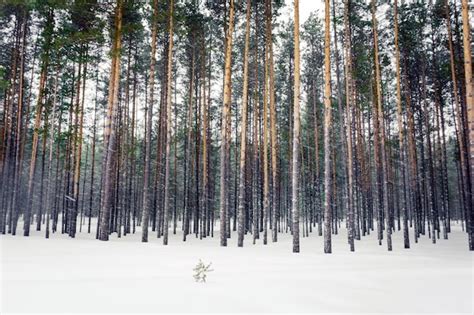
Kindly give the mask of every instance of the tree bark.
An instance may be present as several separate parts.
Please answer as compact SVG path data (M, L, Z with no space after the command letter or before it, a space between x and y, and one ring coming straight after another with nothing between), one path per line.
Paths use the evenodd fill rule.
M277 225L279 205L278 196L278 189L279 181L278 177L277 158L278 153L276 117L275 92L275 78L274 63L273 50L272 27L272 11L271 0L265 0L266 30L266 38L268 53L269 83L268 81L269 86L268 93L269 93L270 127L271 155L272 183L272 191L271 196L272 200L272 242L277 242Z
M232 45L234 26L234 0L230 0L229 11L229 17L228 26L226 30L225 55L224 82L224 94L222 110L221 135L220 162L220 246L227 246L227 228L226 226L228 213L228 185L227 181L229 152L228 153L230 138L230 128L229 124L230 118L231 92L231 83Z
M158 6L158 0L153 0L153 23L151 39L151 54L149 76L149 98L145 108L146 126L144 158L145 158L144 166L143 185L143 192L142 219L141 223L142 229L142 242L148 242L148 233L150 205L149 206L150 192L150 168L151 160L150 162L151 148L151 138L152 120L154 100L154 91L156 55L157 30Z
M468 0L462 0L462 10L463 32L464 60L465 83L466 89L466 105L468 125L468 134L469 144L468 146L470 163L469 164L470 169L469 171L471 183L471 187L474 187L474 86L473 88L474 81L472 71L472 56L471 45L472 41L470 29L469 9ZM468 228L469 238L469 248L472 252L474 249L474 209L472 208L472 204L474 204L474 195L471 190L471 195L466 197L471 199L471 207L469 210L468 216L469 230Z
M382 175L383 205L385 213L385 226L387 238L387 247L390 252L392 249L391 226L389 220L390 218L388 196L388 172L386 151L385 144L385 131L384 116L382 100L381 78L378 48L378 36L376 14L376 0L372 0L372 22L374 42L374 52L375 74L375 78L377 101L377 111L379 119L380 128L380 146L382 170Z
M250 0L247 0L246 5L246 19L245 42L243 65L244 66L243 73L243 80L242 105L240 145L240 163L239 180L238 225L238 247L243 247L245 228L245 179L246 161L247 127L247 116L248 94L248 57L249 51L250 29L250 17L251 9Z
M99 240L106 241L108 240L110 232L109 220L113 205L114 176L114 172L116 161L116 156L115 152L117 147L116 136L115 120L117 108L120 71L120 57L121 41L122 19L123 0L117 0L115 17L114 36L112 51L112 58L109 85L109 92L107 110L107 114L104 133L104 149L103 168L104 172L103 179L103 192L101 210L100 226L99 235Z
M165 192L164 209L163 245L167 245L168 243L169 218L170 192L170 163L171 157L170 152L172 133L171 91L172 73L173 42L173 28L174 0L169 0L169 43L167 61L167 72L166 95L166 106L167 110L166 113L167 117L166 130L167 137L166 138L165 161L165 186L164 188Z
M331 201L332 197L332 185L331 181L332 177L331 170L331 140L332 116L331 93L331 87L330 40L330 0L325 0L325 34L324 49L325 53L324 64L324 167L324 189L325 193L324 208L324 253L332 253L331 235L332 213ZM345 61L350 63L349 58ZM349 6L347 2L345 6Z
M350 246L350 250L354 252L354 220L353 197L353 162L352 127L352 113L355 100L354 94L354 90L352 62L351 42L350 21L350 10L351 0L345 0L344 13L344 34L345 36L344 41L345 63L346 87L346 127L347 149L347 180L348 192L347 201L347 214L348 220L347 224L348 228L348 241Z
M405 182L405 165L406 161L405 154L404 132L402 106L401 85L400 56L398 28L398 0L394 0L394 38L395 48L396 70L396 90L397 118L398 128L400 169L399 174L398 189L403 191L400 196L401 198L400 202L401 206L402 222L403 226L404 248L410 248L407 214L407 208Z
M299 210L299 161L300 139L300 124L301 126L300 117L300 54L299 21L299 0L295 0L294 3L294 78L294 90L293 113L293 134L292 138L293 142L292 149L292 171L291 175L292 191L292 201L291 205L292 219L293 249L293 253L299 253L300 249L299 220L300 215ZM328 5L329 0L326 0L326 5Z

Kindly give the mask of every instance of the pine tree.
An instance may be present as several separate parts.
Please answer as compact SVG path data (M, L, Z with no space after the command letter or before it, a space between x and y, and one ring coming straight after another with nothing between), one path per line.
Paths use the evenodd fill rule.
M166 125L166 148L165 157L166 161L165 172L165 187L164 185L165 192L164 217L163 240L163 244L167 246L168 240L169 220L170 194L170 164L171 156L170 152L171 148L172 134L171 130L172 126L172 113L171 94L172 72L173 43L173 24L174 4L174 0L169 0L169 41L167 61L167 72L166 95L167 118Z
M325 196L324 205L324 253L332 253L331 238L332 211L331 202L332 194L331 190L332 186L331 179L332 179L331 168L331 143L330 139L331 135L332 112L331 97L331 78L330 73L331 69L330 58L330 0L325 0L325 35L324 48L325 52L324 71L324 146L324 167L325 171L324 176L324 192ZM346 80L350 80L347 77Z
M468 0L462 0L463 37L464 55L464 67L466 95L466 107L469 135L468 133L469 143L468 148L470 159L470 173L471 187L474 187L474 99L472 67L471 35L470 28L469 11ZM474 251L474 211L471 206L467 215L469 242L469 249ZM474 204L474 195L471 190L471 196L466 197L471 199L471 205Z
M149 75L148 83L149 85L148 104L145 105L146 128L145 141L145 150L144 154L145 160L144 165L143 186L142 225L142 242L148 242L148 232L150 208L149 204L150 198L150 193L149 189L150 183L150 171L151 139L152 120L154 100L154 91L156 55L157 29L158 25L157 21L158 11L158 0L153 0L153 12L152 25L153 25L151 37L151 51Z
M116 117L118 96L120 69L120 56L121 42L122 20L123 0L117 0L116 4L113 45L111 51L112 57L109 84L109 91L107 109L107 114L104 133L104 152L102 168L103 170L103 190L99 235L99 239L103 241L108 241L110 230L110 224L109 220L113 204L113 192L114 186L113 181L113 177L116 160L115 152L117 147L116 138Z
M299 27L299 0L294 0L294 54L295 58L294 79L293 126L293 133L292 140L293 138L292 157L292 181L291 179L292 187L292 222L293 244L293 252L297 254L300 250L299 229L299 215L300 217L299 208L299 158L300 136L300 60Z
M226 225L228 217L228 186L227 182L229 153L230 131L230 120L231 86L232 43L234 28L234 1L230 0L229 7L229 15L228 26L226 27L225 54L224 83L224 95L222 111L221 134L220 161L220 246L227 246L227 229Z
M244 79L242 91L242 106L241 125L240 148L240 162L239 185L238 229L238 246L242 247L243 245L245 229L245 180L247 144L247 115L248 93L248 59L250 35L250 16L251 12L250 5L250 0L247 0L246 7L246 23L245 40L244 57L243 61L244 65L243 75Z

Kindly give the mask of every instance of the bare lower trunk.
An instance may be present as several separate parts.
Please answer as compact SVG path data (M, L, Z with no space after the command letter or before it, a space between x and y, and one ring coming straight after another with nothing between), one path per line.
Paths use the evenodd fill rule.
M243 76L244 80L243 84L242 103L241 129L240 146L240 164L239 181L238 223L238 246L242 248L244 239L245 227L245 181L246 159L247 129L247 115L248 93L248 57L249 51L250 29L250 0L247 0L246 9L246 29L245 38L244 59L243 61L244 65Z
M156 60L155 56L156 54L157 21L158 9L158 0L153 0L153 25L151 43L151 55L149 77L149 97L148 104L145 105L146 126L145 143L145 149L144 156L145 160L144 164L143 187L143 191L142 220L141 224L142 228L142 242L148 242L148 234L149 216L150 208L149 204L150 198L150 173L151 137L152 121L154 97L155 68Z
M293 129L292 164L291 182L292 184L292 204L291 202L293 245L293 252L297 254L300 250L299 227L299 178L299 158L300 136L300 55L299 24L299 0L294 0L294 56L295 60L294 75L294 91L293 114Z
M325 0L325 38L324 45L325 49L324 70L324 80L325 84L324 95L324 189L325 193L324 208L324 253L332 253L331 236L332 212L331 202L332 191L332 185L331 181L332 177L331 172L331 134L332 112L331 99L330 50L330 0Z
M474 81L472 71L472 56L471 45L472 41L470 28L469 9L468 0L462 0L463 37L464 55L464 69L465 75L466 97L466 106L468 125L468 135L469 143L468 148L470 160L469 166L470 168L469 172L471 183L471 187L474 187L474 86L473 88ZM471 199L471 207L467 213L469 240L469 249L474 251L474 210L472 206L474 203L474 195L471 190L471 195L466 197Z
M232 44L234 25L234 0L230 0L229 13L229 23L226 30L225 55L224 82L224 95L222 111L221 137L220 160L220 211L220 246L227 246L227 229L226 225L228 216L228 192L227 182L229 151L228 153L230 138L230 123L231 87L231 70Z
M122 0L117 0L115 19L115 25L114 40L112 50L112 63L110 75L108 104L107 111L107 115L104 134L104 149L103 168L104 172L103 185L103 191L100 222L99 239L103 241L108 241L110 231L109 222L113 204L114 177L114 172L116 156L115 152L116 148L116 135L115 120L118 98L120 67L121 34L122 22Z
M163 230L163 244L167 246L168 242L169 219L170 189L170 152L172 133L172 128L171 121L172 123L171 100L171 86L172 78L173 34L173 14L174 0L169 0L169 43L167 61L167 71L166 102L167 112L166 110L167 117L166 130L167 138L166 136L165 164L165 178L164 215L163 219L164 223Z

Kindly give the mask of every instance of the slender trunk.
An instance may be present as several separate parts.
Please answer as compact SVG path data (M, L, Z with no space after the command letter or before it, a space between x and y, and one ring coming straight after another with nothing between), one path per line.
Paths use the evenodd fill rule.
M299 22L299 0L295 0L294 3L294 90L293 111L292 160L292 171L291 176L292 190L291 194L292 198L291 208L292 218L293 252L298 254L300 250L299 220L300 216L299 205L299 161L300 139L300 124L301 126L300 117L300 55Z
M325 53L324 66L324 142L324 192L325 196L324 205L324 253L332 253L331 236L332 213L331 200L332 196L331 169L331 129L332 117L331 94L331 81L330 46L330 0L325 0L325 34L324 49ZM349 6L347 2L345 6ZM348 14L348 8L346 8L347 12Z
M246 24L245 43L243 64L244 62L243 77L244 81L243 83L241 124L240 155L239 189L238 216L238 247L242 247L243 245L245 229L245 181L246 159L247 129L247 115L248 93L248 57L249 51L250 29L250 12L251 14L250 5L251 1L247 0L246 7Z
M259 236L259 215L260 205L259 201L260 183L260 150L259 146L260 132L259 128L260 124L260 120L259 81L259 76L258 47L257 49L258 38L257 34L259 29L257 4L255 1L255 22L254 67L254 83L255 81L254 92L253 117L253 155L254 153L253 162L254 170L253 174L255 179L254 182L254 194L255 194L253 211L252 216L253 230L252 228L253 240L253 244L255 244L256 240Z
M278 189L279 181L278 177L277 158L278 153L277 142L276 110L275 97L275 76L274 63L273 50L272 27L272 11L271 0L265 0L266 30L266 38L267 44L266 46L268 50L269 85L268 94L269 92L270 128L271 154L271 162L272 176L271 180L272 184L271 202L272 206L272 242L277 242L277 223L279 206L278 195Z
M74 214L71 221L69 234L71 237L75 237L76 229L76 223L79 201L79 191L81 163L82 151L83 133L84 111L85 90L87 74L87 67L88 49L86 46L85 53L85 61L83 69L83 80L79 76L78 83L77 103L76 112L76 120L78 121L78 125L76 129L75 145L77 146L76 150L74 176L73 180L74 184L73 189L73 197L75 201L74 210ZM80 85L82 81L82 93L79 93ZM82 98L79 105L80 96L80 94Z
M226 31L224 81L224 94L222 111L221 134L220 163L220 246L227 246L227 230L226 226L228 213L228 197L227 190L228 192L227 182L229 153L228 151L230 139L230 130L229 126L230 116L231 94L231 71L232 43L234 27L234 0L230 0L229 11L229 23Z
M468 148L470 160L469 166L470 168L469 172L471 183L471 188L474 187L474 85L474 81L472 73L472 56L471 45L472 41L470 29L469 10L468 0L462 0L462 10L463 32L464 60L465 83L466 89L466 106L468 126L468 137L469 141ZM472 252L474 249L474 210L472 206L474 203L474 195L471 190L471 195L466 197L471 201L471 206L468 210L467 216L469 239L469 248Z
M168 245L169 216L170 192L170 161L171 159L170 152L172 133L171 93L172 71L173 42L173 14L174 0L169 0L169 43L167 61L167 72L166 95L166 106L167 110L166 113L167 117L166 121L166 130L167 138L166 136L165 164L165 185L164 189L165 191L164 210L163 244Z
M150 185L150 170L151 140L152 118L153 112L155 75L156 53L157 29L158 25L157 21L158 15L158 0L153 0L153 23L151 43L151 54L149 76L149 98L145 108L146 126L144 159L145 158L143 178L143 191L142 220L141 224L142 228L142 242L148 242L148 232L150 205L149 207L150 191L149 187Z
M23 39L22 40L22 50L20 58L20 69L19 78L17 114L15 148L15 158L13 174L14 174L13 181L13 186L11 210L2 210L5 212L1 214L1 223L0 229L3 234L5 234L7 215L9 212L9 221L11 222L14 215L13 213L18 213L18 207L21 203L18 199L19 190L20 190L19 184L21 176L22 164L21 156L22 138L22 127L27 128L28 116L25 117L25 121L24 125L23 122L24 84L24 73L25 65L26 45L28 22L28 17L26 9L24 12L22 32ZM9 229L12 229L12 224L9 224Z
M116 140L116 116L118 97L120 70L120 57L121 41L122 19L122 14L123 0L117 0L115 16L114 37L112 51L112 56L109 85L109 92L107 110L107 114L104 133L104 149L103 168L104 172L100 224L99 239L103 241L107 241L109 237L110 231L109 220L113 205L114 175L114 170L116 162L116 155L115 153L117 145Z
M47 178L46 201L45 200L46 208L46 220L45 237L49 239L50 231L50 222L51 204L51 200L52 174L52 161L53 157L54 137L54 131L55 119L57 103L59 70L59 66L57 66L55 79L54 86L53 103L53 107L51 113L51 120L49 128L49 142L48 146L49 152L48 163Z
M347 182L348 190L347 211L348 223L347 221L348 229L348 241L350 246L350 250L354 252L354 221L353 198L353 161L352 154L353 156L352 135L352 113L355 100L354 95L354 88L352 62L351 42L350 21L350 10L351 0L345 0L344 15L344 22L345 36L344 41L345 63L346 87L346 127L347 149Z
M27 195L26 206L24 217L24 236L29 236L31 212L33 198L34 184L34 179L36 164L38 145L39 131L44 104L43 103L43 99L47 80L49 64L49 50L52 39L52 34L48 33L45 45L45 52L43 57L42 66L39 84L36 108L34 127L34 132L32 142L31 158L30 163ZM54 18L52 9L49 13L47 23L48 27L52 27Z
M398 189L403 191L400 197L400 201L403 227L404 248L410 248L409 236L408 229L406 197L405 180L405 165L406 161L405 156L404 130L403 121L402 107L401 84L400 59L399 41L398 32L398 0L395 0L394 5L394 27L396 68L396 94L398 131L399 145L399 160L400 158L399 167L400 165L398 181Z
M383 205L385 212L385 226L387 237L387 247L390 252L392 249L392 240L391 235L392 229L390 223L390 218L388 196L388 169L387 164L388 162L386 154L385 141L385 133L384 114L382 100L381 77L378 49L378 36L376 14L376 0L372 0L372 20L374 43L375 82L376 86L377 105L380 128L380 149L381 153L382 175Z

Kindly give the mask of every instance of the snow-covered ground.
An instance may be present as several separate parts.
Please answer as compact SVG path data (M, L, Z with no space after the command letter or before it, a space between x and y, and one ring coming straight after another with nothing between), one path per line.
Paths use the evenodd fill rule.
M375 233L356 242L356 253L351 253L347 244L345 230L333 238L333 255L324 255L322 238L315 234L301 240L301 254L291 253L291 235L280 234L278 243L252 245L249 234L242 249L237 247L235 234L226 248L220 247L218 237L200 240L191 235L186 243L181 241L182 234L171 235L168 246L162 246L162 240L150 233L150 243L140 243L141 232L119 239L114 234L109 242L95 241L94 234L78 233L76 239L71 239L65 235L55 234L48 240L44 238L44 232L33 231L31 237L4 235L0 236L1 275L0 313L27 312L114 312L211 312L215 313L236 312L377 313L462 313L473 314L473 254L468 251L465 233L455 226L449 240L440 240L434 246L426 236L407 250L404 250L400 232L394 234L394 252L387 252L385 244L378 246ZM214 271L209 273L207 283L194 283L192 270L199 260L212 263Z

